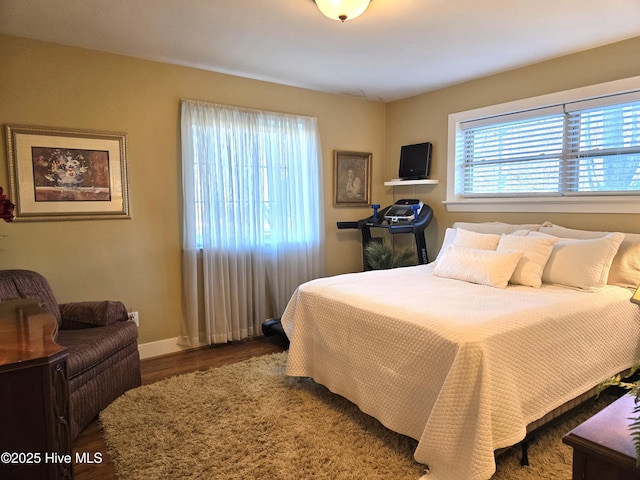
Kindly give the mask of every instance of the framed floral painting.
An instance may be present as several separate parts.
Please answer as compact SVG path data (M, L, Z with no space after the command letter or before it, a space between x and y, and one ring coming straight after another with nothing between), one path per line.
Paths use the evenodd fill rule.
M15 221L105 219L130 218L129 207L127 161L127 139L124 133L101 132L26 126L6 125L6 133L10 186L10 197L16 202Z

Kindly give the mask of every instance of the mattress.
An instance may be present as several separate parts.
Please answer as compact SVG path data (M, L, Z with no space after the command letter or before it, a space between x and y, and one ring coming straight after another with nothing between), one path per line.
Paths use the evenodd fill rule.
M528 425L612 375L631 366L640 356L640 314L637 306L629 302L631 292L623 287L607 286L593 293L545 284L540 289L511 285L503 289L434 276L432 264L390 270L363 272L313 280L300 286L291 298L281 322L290 342L287 375L309 377L349 400L390 429L419 441L413 457L428 468L430 480L485 480L495 472L494 450L519 443L525 436Z

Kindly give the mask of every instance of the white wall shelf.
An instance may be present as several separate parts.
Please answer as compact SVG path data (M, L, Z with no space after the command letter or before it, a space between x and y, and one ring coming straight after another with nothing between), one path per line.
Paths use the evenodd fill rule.
M439 183L439 181L435 179L429 179L411 180L391 179L393 180L384 182L384 186L390 186L413 185L425 185L429 184L433 185Z

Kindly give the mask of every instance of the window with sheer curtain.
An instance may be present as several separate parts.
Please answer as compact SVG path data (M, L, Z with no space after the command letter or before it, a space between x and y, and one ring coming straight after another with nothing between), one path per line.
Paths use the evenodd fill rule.
M316 118L232 107L188 100L182 102L182 152L184 215L183 250L183 277L185 305L185 317L179 343L191 346L232 341L260 334L263 321L281 316L291 295L299 284L324 274L322 163Z
M461 113L452 116L461 119L449 127L455 129L455 162L452 169L454 197L448 196L448 202L463 204L467 202L479 210L484 205L489 205L491 210L501 203L511 210L530 204L556 204L555 211L565 211L567 205L575 206L591 203L601 209L610 204L614 211L621 204L640 204L640 94L640 89L550 104L541 99L539 106L475 118L461 118Z

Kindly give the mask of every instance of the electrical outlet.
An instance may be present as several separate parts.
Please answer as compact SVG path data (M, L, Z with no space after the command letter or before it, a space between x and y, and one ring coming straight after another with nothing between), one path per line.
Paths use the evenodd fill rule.
M137 311L133 311L135 312L131 312L127 315L129 315L129 319L132 320L139 328L139 315Z

